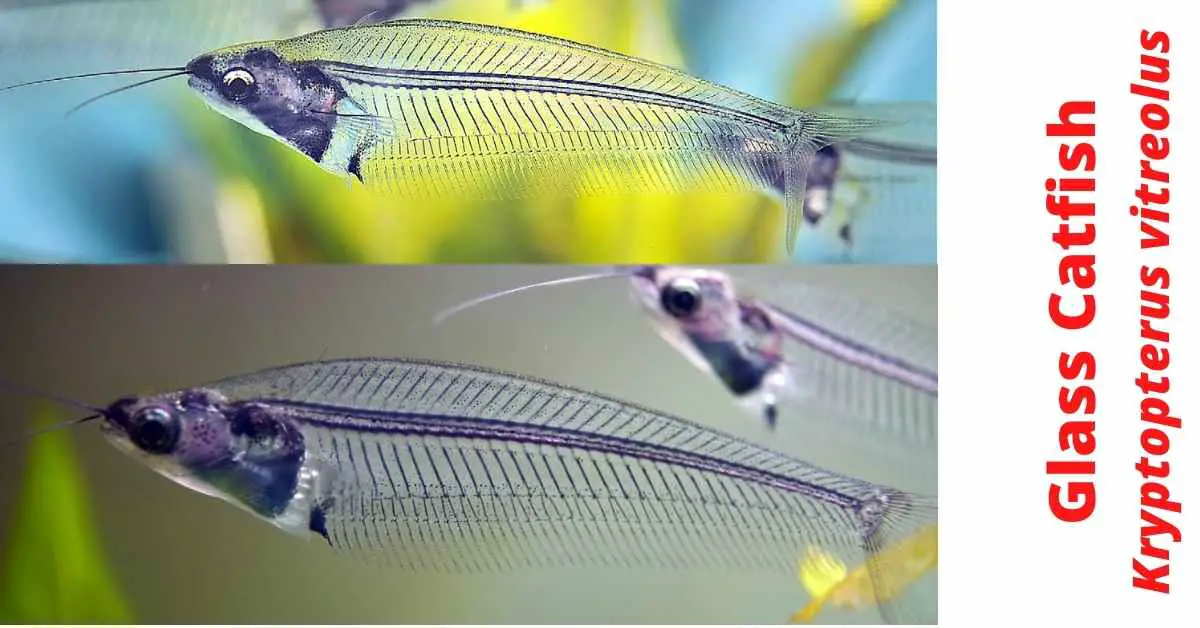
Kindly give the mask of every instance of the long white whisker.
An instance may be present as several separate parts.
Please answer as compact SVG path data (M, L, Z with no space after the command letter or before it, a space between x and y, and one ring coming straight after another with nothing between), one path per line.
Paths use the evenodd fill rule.
M627 277L631 274L627 270L617 272L598 273L558 279L528 285L482 296L441 311L433 318L433 324L438 325L450 317L487 302L503 297L538 288L551 287L602 279Z

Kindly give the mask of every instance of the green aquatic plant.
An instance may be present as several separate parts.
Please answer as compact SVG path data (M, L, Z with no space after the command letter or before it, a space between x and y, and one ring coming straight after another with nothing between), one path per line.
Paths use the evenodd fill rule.
M69 432L57 430L31 440L21 496L9 528L5 576L0 594L0 622L20 624L127 624L136 621L107 562L88 500L88 490L71 445ZM39 423L48 424L55 418L52 410L44 410L39 415Z

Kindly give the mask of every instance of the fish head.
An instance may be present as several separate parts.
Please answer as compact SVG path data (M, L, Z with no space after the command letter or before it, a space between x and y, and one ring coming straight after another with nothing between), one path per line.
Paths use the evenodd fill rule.
M724 273L715 270L658 266L648 266L636 269L631 274L631 284L635 295L646 312L656 321L667 327L677 327L689 334L718 335L731 324L736 323L738 308L732 280Z
M636 269L630 274L633 291L660 336L698 368L715 376L742 404L761 415L772 428L776 420L776 405L781 397L790 393L793 382L779 347L778 335L765 311L754 303L740 298L730 275L713 269L648 266Z
M712 350L728 338L730 330L737 325L737 306L732 282L726 274L714 270L659 266L646 266L635 269L631 274L631 286L635 298L648 316L655 331L667 342L700 369L711 372L715 367Z
M293 60L286 57L268 43L256 43L226 48L199 56L187 64L188 85L210 108L250 129L278 140L322 164L333 142L339 114L338 107L346 98L345 89L314 62Z
M162 395L124 398L108 406L103 416L102 431L106 438L119 449L160 474L188 488L239 506L267 519L279 518L291 507L297 492L302 489L305 466L304 436L280 410L260 403L231 403L218 392L205 389L190 389Z

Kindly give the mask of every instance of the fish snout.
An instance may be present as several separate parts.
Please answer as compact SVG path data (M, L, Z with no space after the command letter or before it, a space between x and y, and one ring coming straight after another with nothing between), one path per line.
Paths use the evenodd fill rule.
M204 55L194 59L185 65L184 69L188 76L188 84L190 88L206 95L214 95L219 79L216 72L214 58L210 55Z

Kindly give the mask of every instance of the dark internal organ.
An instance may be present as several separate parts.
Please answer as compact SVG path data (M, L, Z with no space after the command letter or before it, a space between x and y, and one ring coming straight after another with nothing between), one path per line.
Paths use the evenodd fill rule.
M770 377L784 366L782 347L783 338L766 311L755 303L739 303L740 333L728 337L712 338L702 334L690 334L691 341L731 393L738 397L772 392L765 388ZM769 426L773 428L777 421L777 407L774 399L768 399L763 409L764 418Z

